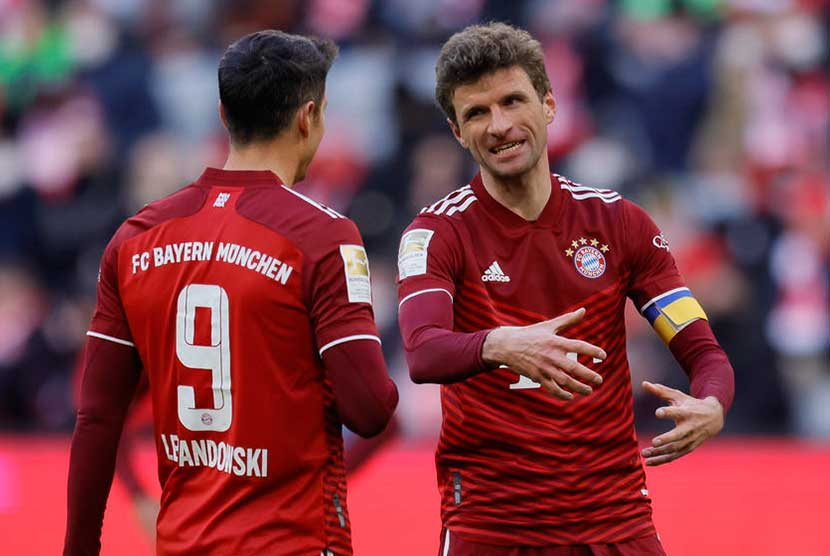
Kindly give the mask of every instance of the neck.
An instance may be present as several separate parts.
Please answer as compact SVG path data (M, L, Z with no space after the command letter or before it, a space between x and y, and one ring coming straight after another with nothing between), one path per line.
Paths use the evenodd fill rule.
M276 174L286 187L291 187L296 180L299 166L300 156L296 144L289 145L279 137L267 142L257 142L241 146L231 143L229 155L222 169L229 170L269 170Z
M536 221L544 209L551 195L551 184L547 153L543 152L535 166L525 173L517 176L505 177L495 176L483 168L481 169L482 181L487 192L498 202L527 221Z

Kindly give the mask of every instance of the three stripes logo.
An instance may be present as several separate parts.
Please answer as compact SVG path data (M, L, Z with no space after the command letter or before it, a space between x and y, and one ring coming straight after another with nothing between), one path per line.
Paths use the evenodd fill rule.
M487 282L510 282L511 278L504 273L497 261L493 261L490 266L486 269L481 277L482 281Z

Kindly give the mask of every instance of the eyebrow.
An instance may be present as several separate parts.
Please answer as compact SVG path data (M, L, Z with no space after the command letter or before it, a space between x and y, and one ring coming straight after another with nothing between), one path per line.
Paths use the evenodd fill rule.
M499 99L499 103L511 97L517 97L524 100L528 98L528 96L524 91L517 89L518 90L513 90L506 93ZM486 109L486 107L482 105L478 104L474 104L462 110L461 115L462 119L465 120L469 117L470 113L478 109Z

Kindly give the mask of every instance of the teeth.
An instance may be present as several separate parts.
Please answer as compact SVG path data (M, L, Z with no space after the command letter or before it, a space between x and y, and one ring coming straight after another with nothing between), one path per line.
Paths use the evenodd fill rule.
M521 143L522 142L513 142L493 149L494 153L499 153L514 149L518 147Z

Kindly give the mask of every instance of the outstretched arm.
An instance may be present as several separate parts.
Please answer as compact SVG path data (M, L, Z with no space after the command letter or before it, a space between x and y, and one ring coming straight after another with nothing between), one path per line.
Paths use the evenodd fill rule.
M605 351L588 343L559 336L558 332L580 321L585 316L585 310L581 309L550 320L523 327L504 327L472 333L461 333L452 331L453 315L451 298L441 291L420 295L403 303L398 314L411 376L414 382L454 383L499 366L504 365L540 384L558 399L571 400L574 393L585 395L592 393L591 384L598 385L603 381L600 375L567 356L568 351L601 359L606 357Z

